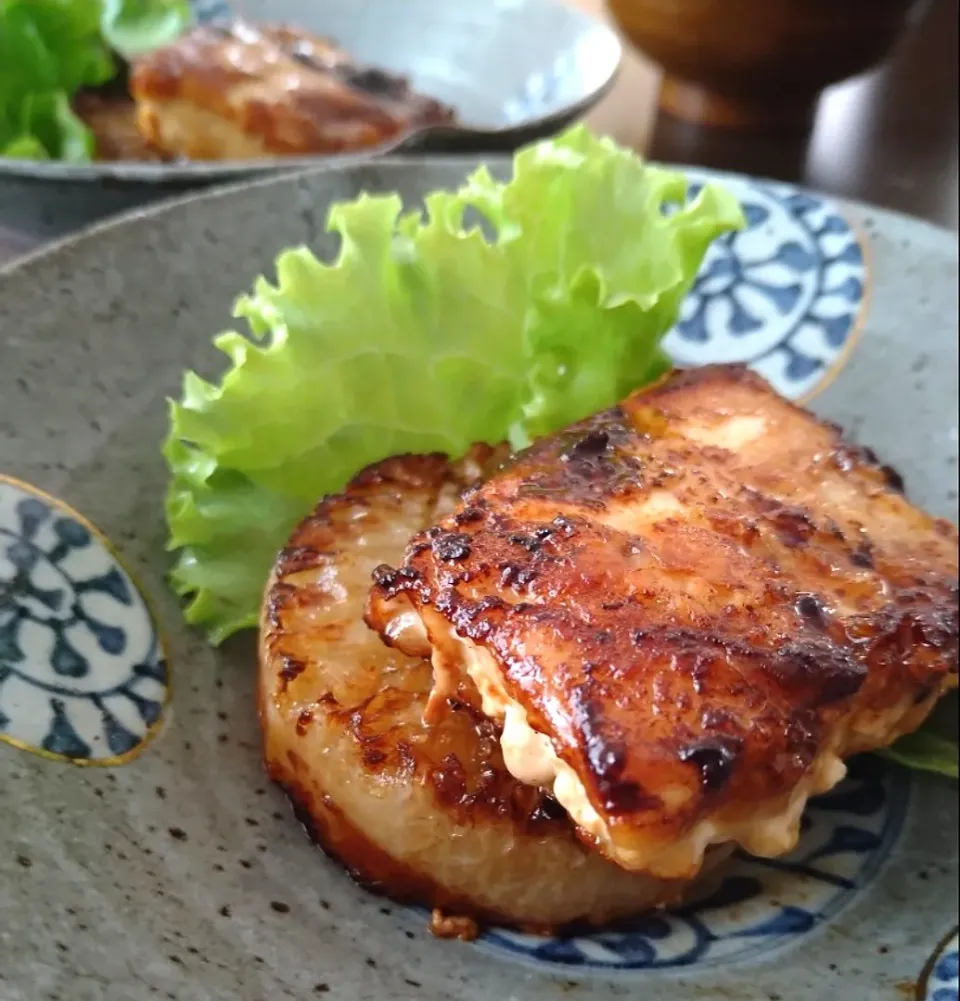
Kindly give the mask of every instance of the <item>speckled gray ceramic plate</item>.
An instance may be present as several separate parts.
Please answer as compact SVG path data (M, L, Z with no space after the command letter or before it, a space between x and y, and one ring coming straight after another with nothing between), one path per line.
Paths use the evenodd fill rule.
M336 157L278 158L267 160L157 164L127 162L83 164L18 160L0 157L0 174L37 180L156 185L193 185L334 161L346 163L381 155L394 149L467 150L509 149L560 128L595 103L612 83L621 59L621 46L613 30L560 0L442 0L322 0L232 0L228 8L250 20L294 25L334 39L357 60L407 76L418 90L457 109L457 127L426 130L364 154ZM193 0L199 19L215 18L227 6L219 0Z
M293 1000L464 1001L650 997L662 1001L904 1001L918 980L944 990L957 914L957 791L952 784L908 775L871 757L853 765L847 785L813 805L799 851L775 865L740 859L713 898L676 914L645 919L624 930L569 940L535 939L496 930L470 945L431 939L421 912L388 904L355 887L337 866L312 849L262 772L253 702L254 651L248 635L215 652L182 625L176 602L164 588L163 466L157 447L165 426L164 396L176 392L184 366L210 371L218 364L208 337L228 323L231 303L286 245L303 242L329 252L322 224L329 201L367 190L398 189L411 204L432 187L457 183L468 164L449 160L362 167L259 182L111 223L0 273L0 471L59 497L103 529L126 568L113 573L101 562L71 573L68 588L104 591L92 629L118 648L107 618L131 615L130 589L138 580L167 640L153 647L139 617L145 650L110 692L93 692L124 727L104 724L102 767L82 769L0 743L3 822L0 826L0 996L4 1001ZM845 204L838 209L862 234L872 289L859 342L835 380L812 402L815 409L873 446L904 473L912 496L938 515L957 518L957 241L949 234L899 216ZM85 521L9 486L0 490L0 530L20 538L6 545L0 575L43 567L47 581L91 541ZM70 657L50 699L49 731L40 748L57 757L96 737L88 715L69 728L78 666ZM4 689L18 670L10 613L0 594L0 712L13 713ZM38 581L31 621L58 604ZM155 717L170 677L174 698L158 730ZM166 647L170 674L156 657Z

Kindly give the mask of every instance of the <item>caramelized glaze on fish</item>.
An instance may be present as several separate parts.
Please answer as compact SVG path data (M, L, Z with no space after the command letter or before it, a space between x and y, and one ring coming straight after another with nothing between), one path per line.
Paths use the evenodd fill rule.
M551 790L588 840L624 868L667 879L693 876L710 844L733 842L758 855L776 856L794 847L807 798L830 788L844 776L843 757L883 746L917 727L958 676L957 530L908 503L899 477L868 450L845 442L839 430L778 397L762 379L738 367L715 367L676 374L609 410L534 445L493 478L467 494L456 511L414 538L399 569L378 568L367 620L401 650L432 657L436 683L430 710L439 719L446 697L469 677L480 692L484 714L502 722L505 765L522 781Z
M452 110L413 91L404 79L377 69L359 66L331 42L289 28L255 27L241 20L227 26L198 26L173 44L139 59L131 72L130 90L137 103L138 126L147 143L168 156L200 160L252 159L270 156L339 153L379 145L422 126L451 123Z

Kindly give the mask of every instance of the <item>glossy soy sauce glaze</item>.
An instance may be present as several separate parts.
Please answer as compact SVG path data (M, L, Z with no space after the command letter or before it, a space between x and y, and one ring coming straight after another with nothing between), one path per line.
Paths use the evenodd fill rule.
M836 429L778 397L761 378L739 367L720 366L677 372L661 383L532 447L464 499L465 522L455 514L412 540L402 564L379 571L374 594L381 610L412 602L434 633L439 619L491 658L505 691L575 773L603 827L583 813L624 866L677 876L698 863L700 824L762 856L789 852L799 834L800 802L840 780L845 756L884 745L918 726L941 694L957 683L957 530L908 504L898 477L868 449L852 447ZM572 813L583 799L557 797Z
M360 65L334 43L291 28L253 25L239 20L226 25L196 27L176 43L138 60L131 72L130 91L137 102L140 128L158 146L206 159L235 158L224 138L220 143L189 138L190 131L210 132L216 127L247 141L245 156L302 155L348 152L380 145L420 128L453 122L453 110L416 92L404 79L377 68Z

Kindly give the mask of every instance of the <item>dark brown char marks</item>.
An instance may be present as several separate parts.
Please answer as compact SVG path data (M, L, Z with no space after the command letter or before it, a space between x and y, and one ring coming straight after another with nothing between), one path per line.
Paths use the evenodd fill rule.
M898 478L868 450L851 448L836 429L781 399L758 377L736 366L677 373L621 405L536 444L464 499L463 511L438 526L466 537L467 556L450 564L415 537L399 572L382 574L373 594L374 623L397 594L447 619L459 633L488 649L498 664L506 689L581 778L592 804L625 844L636 836L667 844L708 815L747 816L759 803L782 803L826 747L842 755L883 745L920 723L938 695L957 681L957 533L906 502Z
M464 698L428 740L422 717L430 682L429 664L384 650L380 656L374 635L365 670L351 674L342 687L334 685L322 692L317 705L300 713L296 724L301 735L322 719L342 732L359 750L365 767L389 780L415 775L440 806L468 824L483 813L512 820L519 830L535 831L540 825L557 825L556 812L544 807L545 793L516 782L503 767L497 728ZM285 586L282 580L327 566L346 565L340 554L349 543L351 518L370 536L372 519L379 519L384 493L418 499L425 513L430 512L443 486L462 489L442 456L412 456L381 463L354 479L350 494L322 504L302 525L280 556L268 606L269 622L279 628L297 618L299 610L320 605L317 590ZM308 667L314 659L309 644L331 640L352 624L312 619L298 649L298 633L287 627L272 656L278 666L276 699L296 699L302 686L316 686ZM354 627L361 629L365 589L360 581L351 605L354 609ZM342 573L327 598L334 604L346 575ZM454 554L460 550L443 548L447 535L440 539L439 553Z

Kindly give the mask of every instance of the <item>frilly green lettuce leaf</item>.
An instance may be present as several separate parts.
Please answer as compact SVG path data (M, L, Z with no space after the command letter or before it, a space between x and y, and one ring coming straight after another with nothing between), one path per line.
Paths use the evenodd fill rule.
M188 597L187 620L205 627L214 643L257 620L260 598L271 564L296 522L325 494L339 490L360 468L396 453L441 451L457 457L476 441L523 443L612 404L670 367L660 346L712 240L743 222L735 199L709 185L688 204L683 175L645 164L635 155L577 126L560 137L518 152L511 181L503 185L481 168L456 192L438 191L425 198L425 212L403 213L399 196L367 196L331 207L327 227L342 238L337 260L322 264L306 247L287 251L278 258L276 285L262 278L234 309L249 325L249 336L228 331L214 341L231 363L218 385L187 373L180 402L170 402L170 432L163 449L172 475L166 505L171 549L180 551L171 577L177 593ZM464 221L468 208L484 220L483 226Z
M71 96L81 86L96 86L110 80L116 71L116 66L101 35L101 0L0 0L0 95L39 93L60 90Z
M80 88L101 86L116 76L118 65L114 52L130 58L173 41L189 24L192 16L188 0L0 0L0 156L59 159L77 162L90 160L94 153L94 135L72 111L69 103Z

